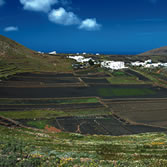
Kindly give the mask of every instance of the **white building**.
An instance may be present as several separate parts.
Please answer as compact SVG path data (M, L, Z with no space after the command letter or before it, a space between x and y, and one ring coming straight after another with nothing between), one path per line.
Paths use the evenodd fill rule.
M163 65L160 63L153 63L151 64L147 64L143 67L148 68L155 68Z
M136 62L132 62L131 65L134 66L139 66L137 67L141 66L144 66L145 64L145 62L141 62L137 61Z
M91 58L86 58L83 56L70 56L67 58L73 59L80 63L84 63L89 62L89 60L95 61Z
M48 53L51 55L54 55L58 53L55 51L53 51Z
M163 67L167 67L167 63L162 64L165 66Z
M148 60L144 61L146 62L142 62L136 61L138 62L132 62L131 65L134 66L141 66L145 68L154 68L162 66L163 67L167 67L167 63L160 63L162 62L156 63L152 63L152 60L150 59Z
M150 59L148 60L147 60L143 63L147 64L152 63L152 60Z
M39 54L44 54L44 52L38 51Z
M107 68L115 70L124 69L128 67L125 67L125 63L120 61L104 61L101 63L101 67Z

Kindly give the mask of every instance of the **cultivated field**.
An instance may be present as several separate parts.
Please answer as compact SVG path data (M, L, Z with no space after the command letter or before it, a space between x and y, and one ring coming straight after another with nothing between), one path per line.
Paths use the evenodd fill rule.
M167 99L161 98L163 99L130 99L120 100L109 100L105 101L113 110L114 112L122 118L123 118L129 121L143 124L147 124L157 126L163 127L167 128L167 119L166 121L167 113Z
M86 134L119 135L135 134L147 132L163 132L167 131L164 117L155 117L160 113L164 115L166 108L165 99L157 101L155 100L151 101L141 100L143 98L163 98L167 97L167 91L165 88L157 87L147 83L148 79L137 73L131 70L127 70L124 72L115 72L110 75L103 72L97 73L97 71L82 74L81 72L71 73L28 73L15 75L6 80L1 81L0 86L0 115L6 117L11 118L20 122L24 125L40 129L45 129L52 126L53 130ZM145 84L112 84L108 80L108 78L124 76L126 75L132 77L137 77L139 81L146 82ZM137 98L131 102L127 100L123 101L122 98Z

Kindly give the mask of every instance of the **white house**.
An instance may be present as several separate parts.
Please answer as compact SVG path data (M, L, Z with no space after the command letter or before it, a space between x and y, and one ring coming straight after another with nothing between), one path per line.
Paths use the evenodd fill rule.
M120 61L104 61L101 63L101 67L107 68L111 69L116 70L127 68L126 66L125 68L125 63Z
M150 59L148 60L147 60L143 63L147 64L152 63L152 60Z
M44 54L44 52L38 51L39 54Z
M167 63L160 63L162 62L156 63L152 63L152 60L150 59L148 60L144 61L146 62L142 62L136 61L138 62L132 62L131 65L134 66L141 66L147 68L155 68L160 66L165 67L167 67Z
M55 51L53 51L48 53L51 55L54 55L58 53Z
M132 62L131 65L134 66L144 66L145 64L145 62L141 62L137 61L136 62Z
M165 66L163 67L167 67L167 63L162 64Z
M88 61L90 60L95 61L91 58L86 58L83 56L70 56L67 58L73 59L80 63L90 62Z

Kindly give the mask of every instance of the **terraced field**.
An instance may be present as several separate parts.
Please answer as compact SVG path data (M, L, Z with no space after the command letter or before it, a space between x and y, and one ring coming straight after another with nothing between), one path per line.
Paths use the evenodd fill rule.
M111 108L112 106L113 111L122 118L123 118L131 122L134 122L144 124L152 125L156 126L163 127L167 128L167 119L166 121L167 113L167 99L163 98L161 99L133 99L107 100L104 102L107 103Z
M95 78L88 75L85 77L77 76L71 73L63 73L59 74L53 73L35 73L31 74L27 73L26 75L22 74L13 76L8 80L4 80L0 82L0 98L55 98L78 97L90 97L95 96L103 98L108 98L140 97L167 97L167 90L165 89L148 84L135 84L131 85L123 84L117 84L113 85L108 82L105 77L98 77L97 73Z
M137 120L133 119L133 115L134 115L128 107L139 104L138 100L134 101L128 106L129 102L125 101L126 107L119 100L116 104L118 98L152 98L167 97L167 91L166 89L145 84L139 85L140 84L134 85L112 85L106 80L109 74L101 73L87 74L59 73L28 73L24 74L13 75L9 80L1 81L0 86L0 115L6 117L11 118L20 122L24 125L41 129L45 129L47 127L53 127L60 131L81 133L82 134L88 134L119 135L135 134L147 132L165 132L167 127L160 127L160 124L151 124L153 117L147 118L147 121L138 120L141 117L139 112L137 115ZM155 106L150 106L150 112L155 111ZM140 106L133 110L137 112ZM148 108L149 103L145 103ZM163 111L167 108L167 106L163 106L165 107ZM148 111L144 109L143 113ZM147 123L153 126L148 126ZM132 75L131 73L126 75ZM116 99L114 101L110 99ZM125 115L121 114L125 112ZM130 113L130 116L127 114Z
M114 136L129 135L141 133L152 132L167 132L167 129L165 128L154 127L143 125L135 125L124 122L113 116L107 115L103 116L102 115L98 116L90 116L70 117L60 117L53 119L36 119L35 121L30 119L21 119L17 121L21 122L21 123L26 126L30 126L36 128L46 129L48 127L53 127L60 130L61 131L75 133L86 134L95 135L93 134L100 135L110 135Z

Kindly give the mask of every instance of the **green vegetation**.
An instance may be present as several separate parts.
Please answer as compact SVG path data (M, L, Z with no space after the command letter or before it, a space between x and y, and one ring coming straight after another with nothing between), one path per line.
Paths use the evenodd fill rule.
M152 95L156 93L156 92L147 88L99 88L98 90L98 94L101 96L107 97L112 96L139 96L148 95Z
M40 129L44 129L46 126L47 124L48 126L49 122L48 120L36 120L32 121L28 121L26 124L31 127L34 127Z
M11 111L5 112L5 111L0 112L0 116L9 117L7 118L16 119L32 119L47 118L45 119L53 118L64 115L66 114L62 111L58 111L57 109L57 111L41 110L34 110L32 111Z
M56 56L56 57L48 55L45 55L45 57L42 55L36 55L33 57L22 57L18 58L14 57L15 58L5 57L1 57L0 59L1 65L0 70L0 78L7 78L7 77L18 73L31 72L44 72L48 71L57 72L64 72L64 71L68 72L72 72L71 61L62 56L63 57L60 57Z
M61 99L62 98L57 99L51 98L53 99L28 99L30 100L22 99L9 99L1 98L0 101L1 106L3 104L11 104L26 105L24 104L28 105L32 105L45 104L45 105L48 104L74 104L78 103L76 104L85 103L97 103L100 101L96 98L77 98Z
M141 135L124 136L116 137L97 135L92 136L88 135L86 136L78 134L64 133L50 133L43 131L38 132L33 130L25 129L12 129L0 126L1 135L0 150L0 167L12 167L14 166L19 167L23 166L30 167L37 167L56 166L65 167L69 166L88 167L101 167L99 166L108 167L120 167L124 166L133 167L149 167L147 166L155 167L159 166L166 167L167 165L167 158L166 154L167 144L167 135L162 133L140 134Z
M111 77L106 79L112 84L130 84L128 85L133 84L146 84L146 82L138 80L136 77L130 76L122 76L118 77Z
M167 83L166 78L167 80L166 71L166 70L162 68L158 69L150 69L138 68L134 68L134 70L140 73L148 78L155 84L161 87L163 87L167 88ZM165 81L164 79L165 77Z
M113 74L111 75L118 76L126 76L125 72L121 71L115 71L111 73Z
M125 70L121 70L116 71L113 71L112 73L112 77L108 77L107 80L112 84L130 84L128 85L135 84L152 84L152 82L151 81L147 81L141 80L135 75L130 74Z
M43 119L41 118L47 119L51 119L56 117L73 116L81 116L98 115L106 115L110 114L110 111L108 109L104 108L89 108L87 109L78 109L60 110L52 110L54 111L46 110L41 110L23 111L2 111L0 112L0 116L8 117L8 118L20 120L18 119Z
M44 72L49 71L62 72L66 71L67 72L71 72L72 70L72 65L71 67L72 61L68 59L67 60L65 55L59 56L53 56L46 54L40 54L27 48L20 44L16 42L1 35L0 36L0 49L3 53L0 53L0 78L5 79L9 76L13 75L17 73L30 72L38 72L42 71Z

